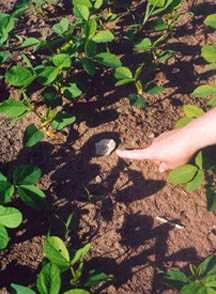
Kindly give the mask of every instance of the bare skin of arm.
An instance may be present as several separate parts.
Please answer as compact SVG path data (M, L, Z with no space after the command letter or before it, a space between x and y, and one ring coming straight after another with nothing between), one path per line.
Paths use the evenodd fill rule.
M216 144L216 107L199 118L195 119L189 124L181 129L177 129L170 131L164 133L155 139L150 146L144 149L134 150L117 150L116 152L119 157L137 160L150 160L156 163L159 168L160 173L170 169L173 169L188 162L195 152L207 146Z

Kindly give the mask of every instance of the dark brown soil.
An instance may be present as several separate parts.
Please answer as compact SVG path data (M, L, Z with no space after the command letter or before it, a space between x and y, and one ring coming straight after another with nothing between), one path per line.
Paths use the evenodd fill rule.
M207 42L213 42L216 38L203 24L204 16L216 11L216 5L209 1L196 7L194 20L185 14L179 27L168 42L167 47L177 51L177 56L166 65L162 66L154 80L166 88L166 93L152 97L148 97L149 105L146 109L140 110L130 106L124 90L114 88L112 77L99 77L86 98L78 101L72 108L80 121L64 135L63 142L49 140L38 144L29 151L24 149L22 145L23 129L33 118L24 119L14 126L1 118L0 143L0 168L8 175L17 163L31 163L40 167L44 175L40 185L46 192L54 211L64 219L73 212L74 216L69 243L73 248L77 248L85 241L91 241L93 247L89 264L97 269L113 275L113 280L99 289L96 293L118 294L135 293L139 294L176 293L163 285L158 269L166 270L172 267L179 267L183 269L191 262L197 262L215 251L216 237L215 233L216 215L207 211L204 188L192 194L187 193L180 187L174 188L166 182L167 175L158 173L157 168L150 162L134 162L120 160L115 154L105 157L96 157L94 153L94 143L101 138L114 138L120 148L142 148L149 144L155 136L174 127L176 120L180 116L183 103L197 103L204 105L202 101L195 100L190 95L197 84L210 77L198 74L203 63L200 57L200 46ZM32 286L35 280L35 274L42 259L42 249L43 237L49 228L54 233L62 234L62 228L56 220L52 222L53 214L35 212L23 207L26 220L20 230L12 232L12 238L9 248L1 253L0 268L1 268L0 293L8 293L6 289L13 282ZM182 225L182 229L158 221L159 216ZM192 1L185 1L184 10L186 12ZM101 179L100 184L95 180L98 175Z

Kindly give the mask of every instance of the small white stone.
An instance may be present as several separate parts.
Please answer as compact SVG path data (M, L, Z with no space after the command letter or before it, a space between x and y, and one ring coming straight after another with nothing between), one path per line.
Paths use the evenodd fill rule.
M101 140L95 144L96 155L101 156L107 156L109 155L115 150L116 146L116 142L112 139L103 139Z
M102 182L102 178L98 175L90 181L90 184L94 184L92 185L97 184L103 183Z
M147 137L151 139L154 139L155 138L155 134L152 132L148 134Z

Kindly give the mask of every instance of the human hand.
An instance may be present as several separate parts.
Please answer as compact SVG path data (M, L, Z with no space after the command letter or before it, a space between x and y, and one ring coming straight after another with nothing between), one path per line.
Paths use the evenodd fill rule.
M138 160L152 160L159 167L159 171L163 172L170 169L174 169L179 166L184 164L189 161L193 154L199 149L195 143L193 143L193 130L185 128L180 129L171 130L164 133L155 139L153 140L152 144L148 147L144 149L136 150L117 150L116 152L119 157Z

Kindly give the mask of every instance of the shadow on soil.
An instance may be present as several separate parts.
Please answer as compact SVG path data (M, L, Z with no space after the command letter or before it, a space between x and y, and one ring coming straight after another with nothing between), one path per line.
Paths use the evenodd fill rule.
M70 235L74 250L82 246L83 241L78 234L80 227L80 218L85 211L85 203L96 203L96 216L102 217L103 221L111 221L112 219L114 206L117 201L124 201L129 202L147 197L152 195L161 189L166 183L161 181L145 180L139 172L130 169L130 165L120 159L116 166L102 180L99 184L94 182L95 177L100 174L100 165L91 163L91 159L95 156L95 143L103 138L113 138L119 145L120 141L119 134L114 132L104 132L94 136L85 143L78 151L74 149L69 137L70 143L55 145L43 142L38 144L29 150L23 148L18 155L16 160L5 164L1 163L0 168L3 173L10 178L14 167L20 164L29 164L40 167L43 173L43 178L41 184L41 188L46 187L47 203L42 210L38 211L25 206L17 198L12 204L21 210L25 218L25 221L19 231L15 230L10 230L11 239L10 246L30 240L35 236L45 235L49 232L64 237L64 227L63 222L66 222L67 216L73 213L73 218ZM115 195L114 199L110 198L114 186L119 177L121 172L127 173L129 178L130 186L121 188ZM13 280L25 280L25 269L18 264L10 263L1 274L10 276L11 268L16 269L18 279L15 275ZM97 229L91 227L91 224L86 224L90 227L84 237L89 239L97 234ZM71 136L75 140L81 137L74 130ZM9 286L8 279L3 279L2 286Z
M138 212L137 214L125 215L125 221L119 232L121 236L120 246L126 249L124 254L118 258L100 257L94 258L89 262L89 267L93 267L100 271L103 271L109 274L113 275L113 279L98 289L96 293L101 293L102 290L109 285L114 285L117 289L122 285L127 283L127 281L131 280L134 275L148 267L154 272L153 277L151 293L161 293L166 289L161 276L158 272L158 269L165 270L167 264L172 265L176 262L182 262L193 263L199 261L200 257L198 256L195 248L187 248L179 251L167 257L167 248L168 250L167 240L171 231L175 227L165 224L154 226L154 219L150 216L144 215ZM187 272L187 267L182 269ZM179 220L171 220L177 223ZM154 256L154 261L152 260L152 256Z

